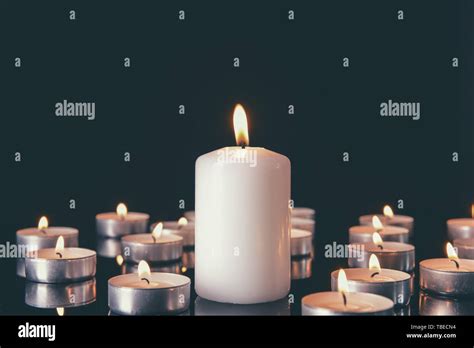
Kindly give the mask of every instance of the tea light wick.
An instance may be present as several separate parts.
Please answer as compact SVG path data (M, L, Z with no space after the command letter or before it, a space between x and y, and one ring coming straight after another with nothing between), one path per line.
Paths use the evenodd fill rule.
M344 306L347 307L347 297L345 293L344 292L340 293L342 294Z
M63 257L62 254L63 253L58 252L56 252L56 255L60 255L59 256L61 259Z
M143 277L142 279L141 277L141 280L145 280L149 286L150 282L147 278Z
M371 278L375 277L375 276L380 274L380 272L376 271L378 272L373 272L375 273L371 274Z
M458 261L454 259L450 259L450 261L454 262L456 266L456 267L458 270L460 266Z

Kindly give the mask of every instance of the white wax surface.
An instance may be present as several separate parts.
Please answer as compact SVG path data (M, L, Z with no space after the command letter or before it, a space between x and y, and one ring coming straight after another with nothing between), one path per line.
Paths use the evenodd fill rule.
M394 235L400 235L407 234L409 233L408 229L402 227L392 226L386 225L382 230L378 231L372 226L366 225L362 225L358 226L354 226L350 227L349 232L349 233L360 234L368 234L372 235L375 232L379 232L383 240L383 236Z
M287 157L263 148L251 147L227 147L200 156L196 162L196 201L195 250L195 288L198 295L209 300L232 303L247 304L274 301L287 295L291 284L290 263L291 258L290 243L290 212L288 204L290 198L291 180L290 176L291 164ZM247 155L230 158L226 156L228 152ZM248 160L237 161L240 157Z
M296 229L292 228L291 231L291 239L298 239L303 238L312 237L312 233L308 231L299 229Z
M94 256L96 254L95 251L83 248L77 248L65 248L62 252L61 250L62 258L57 254L55 248L39 249L36 253L37 257L34 258L41 259L48 259L67 260L78 259L90 257Z
M149 275L145 276L150 282L150 284L146 281L141 279L137 273L127 274L122 275L111 278L109 281L110 284L116 287L130 288L137 289L159 289L172 288L184 285L190 282L189 278L185 276L169 273L157 273L153 272Z
M161 244L172 243L177 242L182 240L183 238L177 235L171 233L171 230L163 230L163 234L158 238L154 240L151 233L133 234L122 237L123 241L140 244Z
M376 275L372 277L376 270L372 270L368 268L351 268L347 269L344 269L348 281L379 283L394 282L408 280L411 276L407 273L401 271L389 269L383 269ZM336 274L339 272L335 272Z
M132 212L128 212L126 216L122 217L117 214L118 213L112 212L108 212L104 213L101 213L96 215L96 219L111 220L130 222L136 221L147 220L149 219L149 215L144 213Z
M324 308L329 310L329 311L341 313L369 313L387 310L393 307L393 302L385 297L367 293L360 293L354 292L346 294L347 304L344 305L342 294L338 292L320 292L303 297L303 305L312 308Z
M26 237L28 236L42 238L56 238L60 236L73 235L78 233L77 229L69 227L56 227L52 226L41 230L34 227L23 229L17 231L17 235L20 235Z
M382 243L383 249L380 249L380 247L373 243L364 243L364 251L367 252L392 253L390 252L407 252L413 250L414 250L414 246L410 244L401 243L397 242L384 242Z
M451 219L447 220L447 224L450 225L461 227L465 226L470 228L473 227L474 229L474 219L470 218L458 218L454 219Z
M391 218L388 217L382 214L373 214L371 215L364 215L359 217L359 222L362 224L367 225L371 225L372 223L372 219L374 215L378 217L384 225L388 225L393 224L397 225L400 224L408 224L413 222L414 218L410 216L404 215L395 215Z
M451 261L447 258L438 258L432 259L424 260L420 262L420 267L422 266L429 269L447 272L462 273L467 273L474 272L474 260L464 259L458 259L457 261L460 267L458 269L453 261Z

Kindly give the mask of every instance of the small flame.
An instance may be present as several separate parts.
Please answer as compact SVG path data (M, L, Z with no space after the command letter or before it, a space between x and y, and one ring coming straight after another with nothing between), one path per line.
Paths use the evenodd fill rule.
M146 279L151 275L151 271L149 266L147 262L143 260L142 259L139 263L138 268L138 274L140 279L146 278L144 279Z
M447 255L450 260L458 260L458 256L455 249L454 248L450 242L448 242L446 246Z
M249 139L248 128L247 117L244 109L241 104L237 104L234 109L233 120L234 130L236 142L238 146L249 146Z
M369 269L372 270L379 272L381 271L381 269L379 261L376 255L375 254L371 254L369 261Z
M338 291L343 294L345 294L349 292L348 287L348 283L346 274L344 270L342 269L340 269L338 273Z
M160 238L162 234L163 230L163 224L164 223L160 222L154 228L152 232L152 236L155 240Z
M57 307L56 309L58 316L64 316L64 308L62 307Z
M394 213L392 209L389 205L385 205L383 209L383 212L384 216L388 217L390 219L394 217Z
M57 240L55 250L56 253L62 253L64 249L64 240L63 236L59 236L59 238Z
M187 267L183 266L181 269L181 272L184 273L187 271Z
M374 244L377 245L381 245L383 244L383 240L379 233L378 232L374 232L372 235L372 239Z
M378 216L374 215L372 218L372 224L374 228L376 231L380 231L383 230L383 225L381 221Z
M188 224L188 220L184 217L181 217L178 221L178 225L181 226L186 226Z
M38 224L38 229L43 230L47 228L48 228L48 220L46 216L42 216L39 221Z
M117 215L121 218L123 218L127 216L128 211L126 205L123 203L119 203L117 206L116 211Z
M116 256L116 262L118 266L121 266L123 264L124 260L123 256L119 254L119 255Z

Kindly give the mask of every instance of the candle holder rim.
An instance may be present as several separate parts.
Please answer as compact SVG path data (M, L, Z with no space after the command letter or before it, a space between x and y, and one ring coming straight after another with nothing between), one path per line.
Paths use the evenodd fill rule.
M462 272L455 270L441 270L424 265L422 264L428 261L450 260L447 258L430 258L432 259L427 259L420 261L419 265L424 267L424 268L428 269L433 272L442 274L443 273L463 274L467 274L470 273L474 274L474 270L472 271L467 270L467 271ZM456 260L459 262L467 262L470 264L474 265L474 260L468 259L462 259L460 258Z
M385 241L382 243L382 247L383 246L388 244L389 245L393 243L398 245L402 245L410 247L409 249L401 250L395 250L389 251L382 249L378 248L375 244L371 242L369 243L353 243L349 244L349 248L354 248L356 247L352 245L363 245L364 247L363 253L375 253L380 252L384 254L385 255L391 254L410 253L414 251L415 251L415 249L414 245L407 243ZM373 246L378 249L373 250L370 250L365 247L367 246Z
M382 310L388 310L394 306L394 302L390 299L384 296L376 294L365 292L348 292L347 295L357 295L357 294L372 298L372 299L384 302L385 307L381 309L379 308L374 308L374 310L364 312L360 312L360 315L361 314L371 313L375 312L379 312ZM322 292L318 292L306 295L302 298L302 305L304 305L303 301L305 300L303 299L313 296L323 296L324 294L328 294L339 293L335 291L324 291ZM317 308L323 308L325 307L318 306L314 306ZM359 313L359 312L358 312L347 311L350 313Z
M150 245L171 244L180 244L184 239L183 237L173 233L165 236L171 236L173 237L171 238L175 240L165 241L160 241L160 237L155 241L153 240L152 235L151 233L139 233L135 234L131 234L122 236L121 240L126 242L130 244L141 245ZM142 235L150 236L151 240L149 243L147 242L133 240L133 238Z
M118 216L116 212L104 212L96 214L96 219L104 219L117 221L124 222L129 222L133 221L140 220L143 218L145 218L149 219L150 215L148 213L136 212L127 212L127 214L123 219ZM140 219L136 219L130 218L134 214L136 218L141 217ZM112 215L109 217L104 217L107 215Z
M409 234L409 229L405 227L394 225L384 225L383 229L381 229L379 233L382 235L385 234L389 235L390 234ZM378 232L377 229L370 225L354 225L349 228L349 231L355 233L366 234L376 232ZM385 231L384 232L385 228L392 231L390 233ZM373 230L374 231L366 231L364 230L368 228L369 228Z
M393 220L397 218L402 218L407 220L407 222L412 222L414 221L414 217L410 215L400 214L394 214L392 218L390 218L385 215L381 213L376 213L378 214L365 214L360 216L359 218L362 219L370 219L374 216L381 217L385 218L389 220ZM389 222L388 225L390 225Z
M176 285L159 288L154 287L148 288L134 288L129 286L113 284L112 282L114 279L126 276L130 276L134 275L138 277L138 273L129 273L125 274L117 275L108 279L108 285L117 288L125 289L128 291L143 291L141 290L150 291L166 291L177 288L180 288L191 284L191 279L184 275L166 272L151 272L151 275L156 274L163 274L172 276L174 278L178 278L186 280L184 283Z
M402 273L402 274L405 278L397 280L393 279L389 281L372 281L369 283L374 284L397 283L406 282L406 281L411 279L413 277L407 272L406 272L398 270L386 268L381 268L380 272L385 271L392 271L396 273ZM347 273L348 273L352 270L364 270L373 271L375 270L370 270L370 268L347 268L343 270ZM331 277L337 279L337 277L339 270L333 270L335 271L331 272ZM366 282L363 280L350 279L351 278L347 277L347 281L350 282Z
M60 236L58 235L52 235L44 234L38 235L37 233L41 231L46 230L44 231L59 229L63 230L67 236L69 236L79 232L80 231L76 228L68 226L51 226L44 229L40 229L36 227L30 227L17 230L17 235L25 236L29 236L32 238L36 237L39 238L45 238L49 237L52 238L56 238Z
M55 261L69 261L80 260L98 256L95 250L87 249L88 248L72 247L67 247L64 249L77 249L84 250L90 252L90 255L80 256L81 257L67 258L60 258L54 259L42 257L34 256L30 256L36 254L41 250L57 250L54 248L49 248L39 249L35 251L29 252L26 254L26 258L30 260L35 260L46 262L54 260Z

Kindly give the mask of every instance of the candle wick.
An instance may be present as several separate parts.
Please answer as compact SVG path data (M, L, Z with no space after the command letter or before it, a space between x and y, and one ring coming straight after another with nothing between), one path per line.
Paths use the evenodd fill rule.
M243 149L245 149L246 146L245 142L242 142L238 145Z
M60 252L56 252L57 256L58 254L61 259L63 257L61 253Z
M156 243L156 239L154 235L152 235L153 242Z
M383 245L379 244L380 245L376 245L382 250L383 250Z
M344 292L342 292L342 294L344 306L347 306L347 298Z
M150 281L146 278L141 278L141 280L145 280L149 285L150 283Z
M459 266L459 262L454 259L450 259L450 261L454 262L456 266L457 269L459 269L460 265Z
M41 232L45 234L48 232L44 229L40 229Z
M379 272L375 272L371 275L371 279L372 278L377 275L379 274Z

